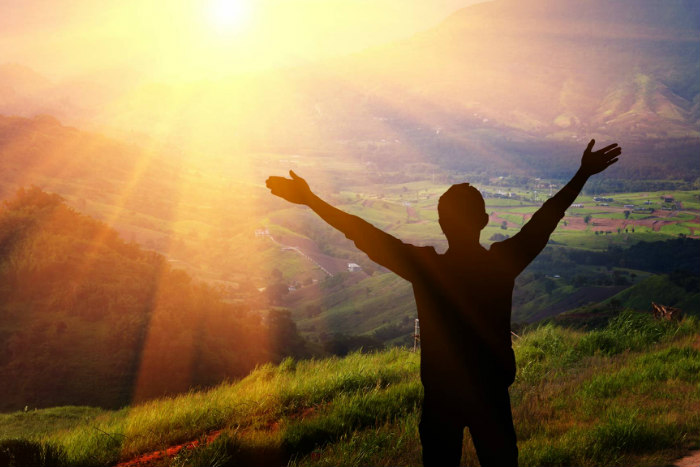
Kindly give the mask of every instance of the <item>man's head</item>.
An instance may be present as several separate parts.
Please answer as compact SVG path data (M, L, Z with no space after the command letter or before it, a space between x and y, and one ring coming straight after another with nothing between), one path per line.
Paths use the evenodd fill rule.
M467 183L452 185L440 198L438 205L439 223L449 242L455 241L474 240L478 241L480 231L487 225L489 218L485 210L485 204L481 193L475 188Z

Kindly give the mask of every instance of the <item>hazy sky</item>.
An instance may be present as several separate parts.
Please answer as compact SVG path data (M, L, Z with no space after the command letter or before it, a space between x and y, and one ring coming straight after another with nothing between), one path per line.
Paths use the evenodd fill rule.
M151 78L188 80L290 64L351 52L406 36L435 25L452 12L480 0L157 0L2 0L0 4L0 63L15 62L28 66L53 79L126 70Z

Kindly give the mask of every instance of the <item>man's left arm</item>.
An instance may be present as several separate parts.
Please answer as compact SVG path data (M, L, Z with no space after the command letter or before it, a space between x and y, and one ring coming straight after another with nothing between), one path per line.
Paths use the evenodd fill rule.
M593 152L595 140L591 140L583 154L580 167L571 180L556 194L544 203L542 207L534 213L531 219L521 230L518 234L502 243L511 251L511 255L515 260L515 266L518 273L528 265L546 245L549 237L563 217L566 211L579 195L586 182L591 176L601 172L618 161L622 149L615 143Z

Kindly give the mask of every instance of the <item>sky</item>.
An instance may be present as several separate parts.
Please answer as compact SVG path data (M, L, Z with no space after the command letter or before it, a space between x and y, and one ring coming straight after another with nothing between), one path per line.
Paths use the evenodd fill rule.
M202 79L282 66L287 66L353 52L406 37L437 24L454 11L482 0L171 0L60 0L3 0L0 4L0 63L18 63L29 67L49 78L58 80L103 73L136 73L148 79L182 81Z

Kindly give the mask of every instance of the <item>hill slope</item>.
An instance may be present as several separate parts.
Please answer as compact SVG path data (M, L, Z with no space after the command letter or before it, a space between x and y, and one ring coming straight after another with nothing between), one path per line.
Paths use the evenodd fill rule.
M46 411L0 415L0 438L11 435L28 440L29 450L51 445L59 465L110 465L148 452L151 465L289 465L329 466L334 465L419 465L420 457L417 428L422 390L418 378L418 357L413 353L397 349L381 353L311 361L286 360L279 366L263 366L243 380L207 391L161 400L110 413L91 413L68 407L61 410L66 420L79 412L87 421L66 431L60 408L50 412L57 417L56 429L46 429ZM698 324L694 319L680 324L653 322L649 316L624 313L603 330L583 334L549 326L528 332L514 344L519 370L511 394L522 465L667 465L700 441L698 414L693 409L699 402L696 388L700 371L700 349L697 342ZM164 448L195 440L191 447L164 457ZM467 466L478 463L470 444L463 451Z
M21 191L0 210L0 380L0 410L73 404L119 407L133 400L141 400L217 383L227 378L244 376L259 363L281 359L285 355L305 355L305 350L288 315L272 312L264 322L260 314L240 305L225 304L215 290L192 280L186 273L171 268L162 256L122 241L114 230L67 207L58 196L34 188Z

